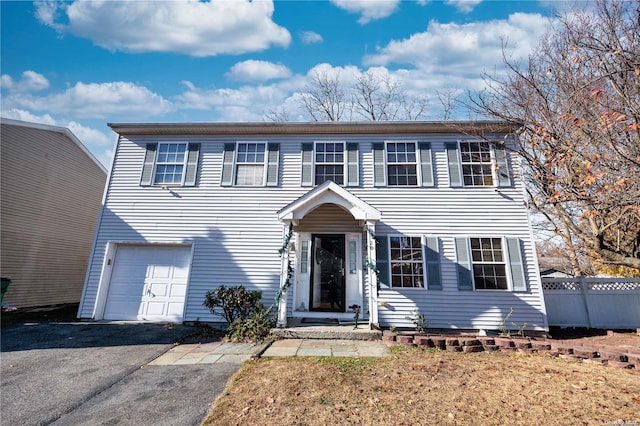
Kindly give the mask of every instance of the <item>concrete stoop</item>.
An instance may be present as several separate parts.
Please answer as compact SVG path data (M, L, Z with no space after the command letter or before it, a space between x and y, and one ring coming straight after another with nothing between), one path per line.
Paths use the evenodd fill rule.
M382 340L382 330L370 330L368 323L358 324L357 328L352 324L309 324L303 322L297 319L289 319L287 328L275 328L271 330L271 334L277 338L290 339L317 339L340 340Z

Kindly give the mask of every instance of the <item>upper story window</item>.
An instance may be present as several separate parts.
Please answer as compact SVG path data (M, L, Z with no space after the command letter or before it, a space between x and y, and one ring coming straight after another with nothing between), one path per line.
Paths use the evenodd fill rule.
M417 178L418 180L416 157L416 144L413 142L389 142L386 144L387 152L387 177L389 186L417 186Z
M187 143L160 143L158 146L154 180L154 184L180 184L182 183L185 166Z
M447 156L449 173L449 182L451 187L473 187L490 186L507 187L511 185L507 154L504 148L498 144L485 141L462 141L446 143Z
M319 141L314 143L310 142L302 143L301 148L301 185L306 186L319 185L328 180L330 180L340 185L353 186L358 186L360 177L358 144L354 143L331 141Z
M374 186L434 186L434 179L432 161L431 146L429 142L406 141L388 141L384 143L372 143L373 156Z
M344 175L345 171L344 158L344 144L341 142L319 142L315 144L315 184L318 185L328 180L331 180L340 185L344 185Z
M150 143L146 144L146 149L140 182L141 186L163 185L188 186L194 186L196 183L200 144L196 143L176 142L163 142L161 143Z
M265 143L238 143L236 158L236 173L235 184L242 186L263 186L265 171L264 165L265 161Z
M277 186L279 174L279 143L265 142L236 142L224 144L221 182L221 186Z
M465 186L493 186L493 165L490 146L488 142L460 142L460 149L462 170L463 182Z

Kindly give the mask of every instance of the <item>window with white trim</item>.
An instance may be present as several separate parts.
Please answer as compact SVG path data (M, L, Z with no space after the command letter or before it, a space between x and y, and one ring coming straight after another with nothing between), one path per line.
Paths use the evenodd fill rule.
M315 145L315 184L318 185L328 180L330 180L340 185L344 185L344 144L341 142L317 142Z
M272 142L229 142L224 144L223 151L223 161L220 181L220 185L225 187L238 186L277 186L279 179L279 150L280 144Z
M236 168L235 185L244 186L262 186L264 183L265 143L238 143L236 154Z
M450 187L511 187L513 183L511 177L511 173L509 165L509 154L505 141L489 141L470 140L457 142L445 142L447 157Z
M416 146L415 142L386 142L387 166L387 172L388 186L417 186L418 182L416 152Z
M374 186L379 187L389 186L394 187L431 187L435 186L431 147L431 143L424 141L396 141L372 142L373 171Z
M389 254L391 287L415 288L424 288L424 265L423 258L422 241L421 237L401 236L389 236L390 249Z
M501 238L470 238L471 254L474 285L476 290L508 290L508 283L506 263Z
M182 184L186 162L187 143L159 143L158 145L155 165L154 184Z
M471 141L462 141L460 145L461 162L462 170L463 182L465 186L493 186L494 181L493 174L493 163L491 153L491 148L489 142Z

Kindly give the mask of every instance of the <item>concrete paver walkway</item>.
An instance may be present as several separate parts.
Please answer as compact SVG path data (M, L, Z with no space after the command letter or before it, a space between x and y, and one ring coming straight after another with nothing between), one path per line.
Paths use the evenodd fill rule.
M283 339L258 345L247 343L236 343L220 342L197 344L185 344L176 346L154 360L146 366L172 365L186 365L232 363L241 363L251 358L264 357L313 356L369 357L382 357L391 355L389 349L380 341L344 340Z
M388 348L380 341L346 340L316 340L294 339L286 339L274 342L261 356L266 357L291 356L320 356L365 357L383 357L391 354Z
M242 363L257 355L264 350L266 344L259 345L247 343L211 342L213 343L182 344L174 347L159 357L147 364L148 366L161 365L186 365L203 364L226 363Z

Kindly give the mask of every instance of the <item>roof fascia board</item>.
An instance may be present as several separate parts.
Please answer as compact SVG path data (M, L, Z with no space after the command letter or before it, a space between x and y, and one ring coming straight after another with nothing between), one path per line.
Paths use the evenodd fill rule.
M205 123L109 123L109 128L122 135L268 135L305 134L360 134L447 133L512 133L518 129L517 125L499 121L414 121L392 122L376 121L372 122L295 122L277 123L257 122L235 123L227 122Z

